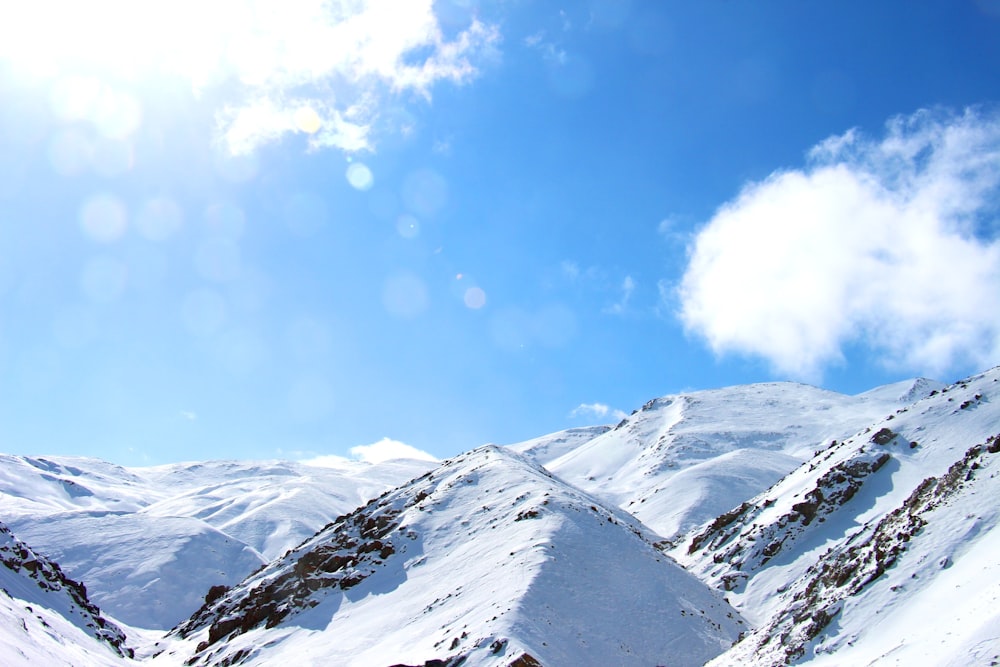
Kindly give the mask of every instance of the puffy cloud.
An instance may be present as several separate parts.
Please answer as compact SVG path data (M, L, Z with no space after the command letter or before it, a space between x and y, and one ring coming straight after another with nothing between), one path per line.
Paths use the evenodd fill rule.
M438 462L436 458L429 453L402 442L384 437L376 443L352 447L349 451L353 459L331 454L314 456L300 460L305 464L319 467L342 468L349 469L359 461L371 464L375 464L397 459L412 459Z
M351 447L350 453L353 457L368 463L378 463L395 459L415 459L436 462L436 458L429 453L402 442L384 437L374 444Z
M687 268L678 289L679 317L689 332L703 337L717 354L734 353L763 357L780 373L809 379L818 377L827 365L841 361L846 344L863 344L889 366L933 374L964 366L979 368L1000 362L1000 130L1000 115L968 109L962 114L925 111L891 120L882 139L870 139L855 130L830 138L811 149L806 168L776 172L763 181L748 184L735 199L722 206L693 239Z
M603 419L610 416L617 421L626 417L626 413L620 410L610 408L608 405L600 403L592 403L590 404L582 404L573 409L570 413L570 418L582 418Z

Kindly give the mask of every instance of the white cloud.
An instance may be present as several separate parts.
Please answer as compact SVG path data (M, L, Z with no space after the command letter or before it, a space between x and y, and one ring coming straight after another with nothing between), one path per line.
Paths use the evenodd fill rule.
M302 464L318 467L347 469L357 464L350 459L336 455L321 455L301 460ZM279 455L281 454L279 449Z
M734 353L763 357L780 373L815 380L827 365L842 361L844 345L862 343L888 365L934 375L958 367L980 368L1000 362L1000 191L1000 115L969 110L959 115L925 111L891 120L881 141L863 137L856 129L826 140L811 150L807 168L774 173L762 182L749 184L735 199L722 206L692 241L688 266L678 289L679 316L688 331L703 337L717 354Z
M424 451L402 442L384 437L374 444L351 447L350 453L353 457L368 463L378 463L394 459L415 459L435 462L439 459Z
M489 53L499 38L496 28L471 18L466 28L449 40L444 35L431 0L304 0L283 4L280 16L261 11L262 5L254 2L255 13L237 34L226 35L230 40L224 64L230 75L240 80L248 90L246 101L232 105L222 119L222 129L227 145L235 152L245 151L288 132L307 132L312 147L333 146L350 152L370 148L372 127L385 103L395 94L409 91L429 99L432 86L442 80L462 83L477 74L476 60ZM296 122L296 117L309 119L308 127Z
M446 34L436 14L434 0L219 0L207 3L194 0L135 2L128 0L96 0L87 4L62 0L40 0L5 9L0 31L0 59L54 78L79 66L129 81L165 72L188 79L195 88L222 106L218 119L223 143L234 153L244 152L292 132L307 134L312 147L333 146L350 152L371 148L372 130L380 112L402 92L429 98L431 89L439 81L464 82L476 75L479 62L490 55L499 39L498 29L477 19L470 8L460 30ZM50 17L61 16L57 26Z
M545 37L545 30L540 30L524 38L523 42L526 46L531 47L535 47L542 43Z
M350 468L360 462L375 464L397 459L413 459L437 462L436 458L429 453L402 442L385 437L376 443L352 447L349 452L353 459L333 454L312 456L301 460L303 464L320 467L341 468Z
M628 274L623 280L620 287L620 297L618 301L610 306L604 309L604 312L610 314L623 314L626 310L636 286L634 279Z
M626 417L626 413L620 410L611 408L607 405L602 403L593 403L589 404L582 404L573 409L570 413L570 418L586 418L603 419L609 415L616 420L620 420Z

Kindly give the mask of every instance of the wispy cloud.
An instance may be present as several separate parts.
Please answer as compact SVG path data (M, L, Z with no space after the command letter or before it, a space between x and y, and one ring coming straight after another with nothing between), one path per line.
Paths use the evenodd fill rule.
M559 46L553 41L547 38L547 34L543 29L524 38L523 42L525 46L536 50L540 53L547 64L552 65L564 65L567 60L567 54L565 50Z
M243 83L244 97L230 105L220 117L222 135L233 152L244 151L293 131L308 134L311 147L333 146L350 152L370 148L372 129L386 103L399 93L414 93L429 100L432 87L440 81L463 83L478 74L478 63L499 41L498 29L471 17L466 27L451 38L445 36L431 0L303 0L283 5L279 16L263 9L263 3L252 3L253 9L238 31L222 32L222 38L230 40L223 65L228 75Z
M616 420L620 420L628 416L625 412L611 407L602 403L592 403L590 404L581 404L572 410L569 416L573 418L603 419L609 416Z
M559 265L559 272L564 280L570 284L585 283L602 283L607 281L604 269L593 265L581 268L578 262L571 260L563 260Z
M932 375L966 366L977 368L1000 362L1000 246L996 216L1000 207L1000 114L969 110L961 114L925 111L889 121L882 139L870 139L855 130L828 139L812 149L807 168L776 172L762 182L748 184L737 198L725 204L694 238L689 261L678 291L679 315L688 331L704 338L716 353L736 353L762 357L781 373L809 379L819 377L826 366L842 361L844 345L862 343L888 365Z
M636 286L635 280L628 274L623 280L620 287L620 295L618 301L604 309L604 313L619 315L625 313L630 301Z
M349 152L372 148L374 130L389 107L407 96L427 99L438 82L464 83L477 75L483 62L492 57L500 38L498 29L479 20L470 6L463 17L452 8L446 30L435 11L435 0L218 0L208 3L192 0L129 2L122 0L71 3L42 0L5 8L0 33L0 58L46 73L73 71L77 66L126 80L165 73L185 78L206 100L221 107L218 119L221 142L234 153L242 153L291 133L305 134L311 147L333 146Z

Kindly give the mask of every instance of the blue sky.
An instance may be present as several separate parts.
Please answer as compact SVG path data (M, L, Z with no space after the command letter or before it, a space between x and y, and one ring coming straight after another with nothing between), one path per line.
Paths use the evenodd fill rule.
M919 374L947 381L1000 363L1000 4L992 0L904 2L632 2L425 1L293 2L237 0L215 3L104 0L85 4L51 0L3 11L0 54L0 449L8 452L90 455L129 465L212 458L308 458L393 440L443 458L486 442L510 443L579 424L613 422L656 395L751 382L792 378L849 393Z

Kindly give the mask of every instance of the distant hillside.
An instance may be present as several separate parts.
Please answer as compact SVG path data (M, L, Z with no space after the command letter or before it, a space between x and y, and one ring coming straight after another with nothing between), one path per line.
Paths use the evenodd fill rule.
M1000 367L950 385L919 378L847 396L796 383L766 383L653 398L617 425L572 429L506 447L482 446L439 465L411 460L320 469L288 462L209 462L129 470L89 458L0 456L1 516L24 542L0 524L0 665L118 665L147 663L153 667L307 664L385 667L679 665L774 667L780 665L1000 665ZM52 556L87 588L64 576Z

